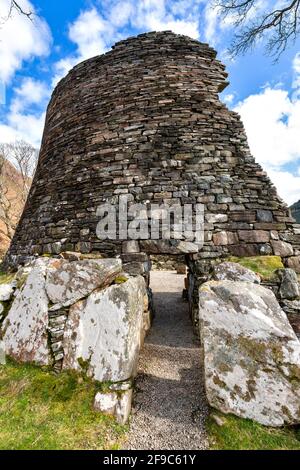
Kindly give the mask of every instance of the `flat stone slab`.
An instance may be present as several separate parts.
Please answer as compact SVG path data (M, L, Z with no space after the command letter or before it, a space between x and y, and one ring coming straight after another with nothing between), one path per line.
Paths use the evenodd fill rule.
M39 259L35 264L23 286L15 298L8 314L3 323L2 330L4 334L3 338L6 354L19 362L30 362L42 365L50 365L50 357L48 345L48 336L47 332L48 324L48 299L45 288L45 276L48 260Z
M122 263L120 259L102 259L94 260L86 259L88 260L73 261L71 262L63 260L51 260L47 274L46 283L46 291L50 300L54 305L50 307L50 311L69 306L75 303L79 300L87 296L96 289L104 287L110 284L122 269Z
M237 263L231 262L223 262L214 267L214 271L213 278L216 280L225 280L238 281L251 282L259 284L261 282L260 277L251 270Z
M280 307L272 291L261 286L249 282L211 281L202 285L199 291L199 308L201 337L204 350L205 380L206 395L211 406L225 413L232 413L238 416L254 420L264 425L275 426L300 423L300 344L287 319L286 315Z
M64 339L64 356L63 369L84 370L88 376L100 381L124 381L134 375L140 347L143 337L143 327L144 297L146 292L144 278L138 276L118 285L113 285L101 291L94 291L86 300L78 302L70 308L69 315L66 323Z

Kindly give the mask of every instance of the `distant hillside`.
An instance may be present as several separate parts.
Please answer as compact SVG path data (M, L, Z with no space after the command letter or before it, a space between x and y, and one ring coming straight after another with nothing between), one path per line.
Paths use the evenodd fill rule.
M23 181L21 175L15 167L11 163L4 159L0 169L0 189L1 193L0 202L0 257L5 253L8 248L15 229L23 209L24 204L22 196L22 191Z
M292 215L296 220L299 224L300 222L300 199L299 201L295 203L290 207Z

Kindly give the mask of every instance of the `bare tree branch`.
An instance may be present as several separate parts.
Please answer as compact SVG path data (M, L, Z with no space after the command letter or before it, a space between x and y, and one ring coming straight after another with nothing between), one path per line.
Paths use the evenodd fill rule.
M265 49L268 54L273 56L276 61L287 47L296 40L300 32L300 0L288 0L282 2L279 7L279 3L274 1L274 7L267 10L263 8L258 0L214 0L213 3L215 7L219 9L220 17L231 21L233 26L237 28L231 45L229 49L230 53L234 56L245 53L256 45L259 40L266 40Z
M32 11L27 11L23 9L21 5L17 1L13 0L11 0L10 3L7 15L6 16L1 18L1 23L5 23L7 21L12 17L13 13L13 11L15 11L20 14L23 15L32 21L33 20L34 12Z
M30 19L32 19L33 13L32 11L25 11L20 5L17 1L13 0L11 0L11 2L9 14L11 15L11 14L13 10L14 9L20 13L20 14L24 15Z
M20 217L29 192L33 174L36 166L38 153L36 149L29 144L23 141L17 141L12 144L0 144L0 220L2 227L5 227L5 231L0 227L0 232L10 239L12 238L17 224ZM11 168L15 168L14 172Z

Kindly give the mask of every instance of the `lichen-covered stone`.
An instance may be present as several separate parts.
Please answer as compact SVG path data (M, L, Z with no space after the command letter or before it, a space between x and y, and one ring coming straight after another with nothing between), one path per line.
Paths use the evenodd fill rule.
M47 332L48 324L48 299L45 287L45 277L48 260L42 259L38 259L35 263L24 284L14 300L10 309L2 325L3 337L6 353L8 355L18 362L32 362L41 365L46 365L50 364L50 354L48 344L48 336Z
M88 376L100 381L121 381L129 379L135 372L136 365L143 334L143 323L145 284L144 280L140 275L123 283L111 286L101 291L94 291L86 300L78 302L70 308L68 319L66 323L64 339L64 354L63 369L84 370Z
M62 260L56 260L52 261L47 272L46 285L46 291L50 300L54 305L50 308L53 310L72 305L77 301L85 297L97 288L103 287L110 284L117 275L122 270L122 264L120 259L100 259L98 260L85 260L69 262Z
M0 365L5 365L6 363L5 346L4 341L0 340Z
M295 270L296 273L300 273L300 256L293 256L287 259L287 266L292 269Z
M292 256L293 254L293 249L292 245L283 241L281 241L271 240L271 244L275 255L277 255L283 257Z
M293 300L298 298L300 294L299 284L297 276L294 270L287 268L288 269L283 269L278 271L278 274L280 278L280 285L279 292L281 299Z
M125 424L128 420L130 414L132 399L132 389L119 393L113 392L101 393L103 392L98 392L95 397L94 402L94 409L97 411L101 411L102 413L114 416L119 424Z
M224 262L215 266L213 273L213 278L216 280L225 280L238 281L251 282L259 284L261 280L259 276L249 269L237 263L231 262Z
M300 344L285 315L272 292L264 287L251 283L228 281L211 281L202 285L199 291L199 308L201 337L204 350L205 380L206 393L210 405L226 413L232 413L238 416L251 419L268 426L277 426L300 423Z
M16 284L13 280L13 282L2 284L0 284L0 301L8 301L12 298L14 291L16 287Z

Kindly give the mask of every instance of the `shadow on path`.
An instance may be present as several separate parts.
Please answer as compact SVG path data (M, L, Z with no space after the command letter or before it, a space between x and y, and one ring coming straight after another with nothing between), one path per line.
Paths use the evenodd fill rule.
M184 276L172 272L162 271L152 271L151 276L151 286L153 290L156 315L151 331L147 337L140 356L133 413L126 448L131 449L145 449L150 450L171 449L188 450L208 448L207 438L204 426L207 414L207 407L202 380L201 363L201 352L198 339L194 336L188 312L188 304L181 299Z

